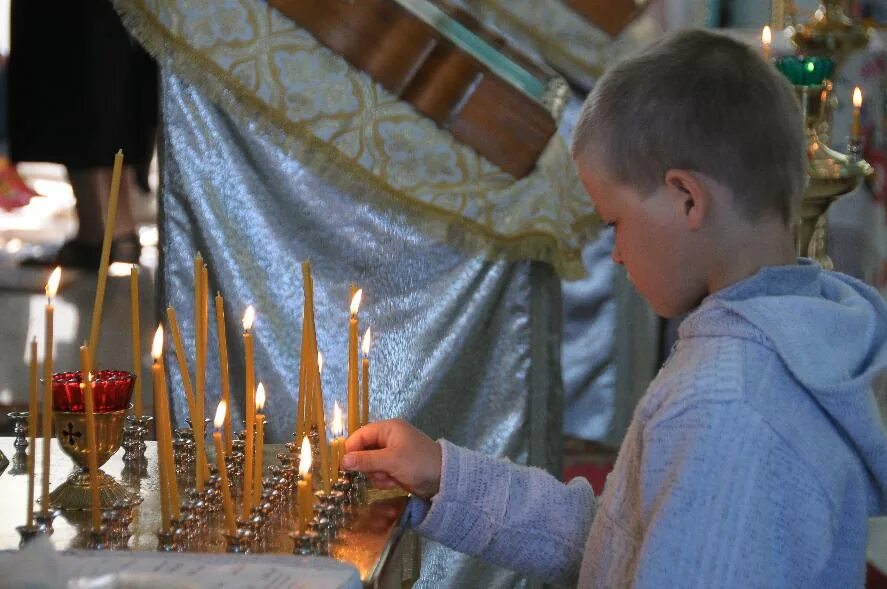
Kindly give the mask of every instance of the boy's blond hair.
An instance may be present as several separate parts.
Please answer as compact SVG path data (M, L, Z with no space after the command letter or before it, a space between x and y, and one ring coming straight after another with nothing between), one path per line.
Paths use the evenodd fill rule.
M806 142L801 114L790 84L750 46L723 35L701 30L685 30L667 36L643 51L614 66L601 78L584 104L574 132L572 151L576 161L590 160L598 164L611 179L626 184L647 195L662 185L668 169L689 169L704 174L732 190L738 210L751 221L777 212L787 224L793 222L807 179Z

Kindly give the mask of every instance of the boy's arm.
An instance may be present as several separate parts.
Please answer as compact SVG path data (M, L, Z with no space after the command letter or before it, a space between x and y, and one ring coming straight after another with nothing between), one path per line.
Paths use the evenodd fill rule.
M540 469L520 466L459 447L441 439L442 465L439 491L429 502L423 502L428 513L421 513L421 506L414 504L414 516L425 516L416 527L418 532L449 547L510 569L558 583L575 583L596 504L592 489L585 479L575 479L566 485Z
M789 445L766 423L762 416L739 402L705 403L684 410L663 420L646 425L641 470L641 517L643 537L635 573L637 587L692 586L705 587L807 587L827 562L835 538L831 505L809 466L803 463Z

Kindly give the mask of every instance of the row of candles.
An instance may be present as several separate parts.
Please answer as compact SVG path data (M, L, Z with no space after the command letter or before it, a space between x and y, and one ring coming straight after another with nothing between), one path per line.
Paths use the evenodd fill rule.
M862 137L861 120L861 111L863 100L862 90L858 86L854 88L852 95L852 102L853 108L850 138L857 139ZM772 33L770 25L765 25L762 30L761 39L761 45L764 58L769 61L771 56L772 38Z
M319 484L328 492L338 472L338 461L332 458L344 444L343 438L330 444L327 433L321 382L322 356L318 351L314 321L313 286L310 264L306 262L302 266L305 287L302 348L297 408L296 439L303 439L312 431L318 431L321 478ZM203 442L203 384L206 361L207 289L207 268L199 254L194 263L195 289L195 368L194 390L188 374L187 361L175 311L171 306L166 310L193 428L197 454L196 487L201 491L209 474ZM252 330L256 317L254 307L248 306L242 319L245 368L245 452L243 506L244 518L255 505L261 486L265 415L261 414L265 403L264 386L255 387L254 346ZM358 326L358 313L363 290L353 289L350 308L349 331L348 404L348 432L352 433L368 421L369 389L369 353L370 331L366 332L363 343L364 356L362 360L363 388L359 391L357 340ZM227 408L230 403L230 389L227 372L227 345L224 328L224 302L220 293L215 299L223 401L225 409L221 425L225 452L230 455L232 440L230 413ZM163 329L158 327L152 352L154 359L155 382L163 382ZM157 428L171 428L162 410L157 416ZM158 405L168 410L168 399L160 399ZM161 485L170 485L171 481L161 478ZM163 398L166 392L162 389L156 394ZM163 495L171 499L173 495L164 490ZM341 438L342 430L333 433Z
M317 348L314 320L313 287L310 264L305 262L302 267L305 289L302 347L297 408L296 439L303 439L301 465L307 465L308 472L302 473L309 490L304 494L310 498L311 489L309 432L319 433L321 485L327 492L338 471L344 448L342 419L336 403L332 444L327 436L321 383L322 357ZM204 443L204 399L208 313L208 270L199 254L194 260L195 290L195 368L193 386L174 308L168 307L167 314L197 448L196 485L201 491L209 474ZM115 155L108 213L89 340L81 346L81 370L87 426L86 439L89 453L92 500L91 516L94 529L100 526L99 490L92 383L109 262L109 255L123 160L122 150ZM261 489L264 436L264 386L255 387L254 349L252 329L256 311L249 305L242 320L245 361L246 446L243 511L245 516L255 504ZM172 428L163 357L163 329L158 326L152 347L156 427L161 478L161 503L164 523L177 516L179 502L172 448ZM348 375L348 434L368 422L370 329L366 331L363 340L362 379L358 379L358 311L363 291L352 287L349 324ZM53 303L61 278L61 268L55 268L46 284L43 398L40 416L43 440L42 489L42 514L49 513L49 467L52 409L53 341ZM224 477L224 457L232 452L229 373L223 297L219 292L215 300L222 396L217 411L213 437L220 474ZM138 267L133 265L130 276L135 416L142 416L138 273ZM32 417L38 415L37 338L30 343L30 375L29 412ZM34 524L34 451L28 456L28 528ZM229 492L225 502L226 525L230 528L234 516ZM37 420L33 417L29 422L30 447L35 448ZM307 447L308 459L303 460Z
M56 267L50 275L45 286L47 300L44 310L44 330L43 401L38 404L37 361L37 345L36 338L30 343L29 366L29 445L32 449L27 459L28 485L27 527L31 529L34 525L34 481L35 465L34 461L37 426L38 405L41 418L42 447L41 514L44 519L51 518L49 494L50 450L52 423L52 394L54 315L53 300L57 293L61 279L61 267ZM95 366L95 351L98 345L105 290L107 283L111 244L118 201L123 161L123 151L118 149L113 165L107 217L103 239L96 294L90 326L90 339L81 348L81 362L82 372L85 376L82 383L87 414L87 437L90 445L90 463L95 459L95 429L92 393L90 376ZM131 280L133 305L138 306L138 270L134 267ZM137 415L141 408L140 384L137 377L135 384ZM95 478L91 478L91 484L96 501L99 488ZM90 468L90 477L97 477L97 468ZM134 327L138 327L138 318L134 312ZM137 358L138 350L137 346L133 351ZM133 338L137 345L135 333ZM136 375L141 373L137 368Z

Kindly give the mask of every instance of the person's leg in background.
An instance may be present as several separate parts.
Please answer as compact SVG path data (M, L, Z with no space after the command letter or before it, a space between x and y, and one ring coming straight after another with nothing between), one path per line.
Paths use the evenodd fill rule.
M66 244L59 253L59 258L65 257L66 250L72 254L76 251L95 261L97 267L104 231L103 219L107 218L112 172L112 168L108 166L79 169L68 168L69 180L76 198L76 211L79 224L78 232L73 241ZM132 201L139 196L134 167L125 165L121 177L120 190L113 232L112 253L112 261L138 263L140 250L132 210ZM59 263L72 260L59 260Z

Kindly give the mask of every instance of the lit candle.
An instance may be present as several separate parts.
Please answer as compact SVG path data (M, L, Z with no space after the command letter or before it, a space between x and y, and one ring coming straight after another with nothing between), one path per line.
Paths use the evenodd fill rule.
M234 535L236 532L234 509L228 482L227 471L223 446L221 429L226 422L227 404L223 399L218 405L215 416L214 423L216 430L213 434L213 438L216 452L216 464L219 474L225 518L225 522L226 530L229 535Z
M369 353L371 338L371 331L368 327L363 337L362 346L363 357L362 362L362 383L361 418L360 422L361 426L368 424L369 412L369 390L370 386L369 373Z
M330 466L329 447L323 403L323 393L322 389L321 376L323 368L323 357L321 353L318 353L317 360L317 373L314 381L316 386L313 395L314 406L313 410L314 416L318 421L317 425L319 436L319 451L321 463L320 468L321 477L320 481L324 491L330 492L329 476L328 475Z
M44 375L44 390L41 427L43 439L42 470L42 511L45 515L49 509L49 494L50 444L52 425L52 374L53 352L53 310L52 300L56 295L60 280L61 268L57 267L51 274L47 282L45 290L47 298L47 304L45 308Z
M167 460L166 455L166 448L168 444L167 437L169 433L169 414L166 408L166 394L161 388L163 379L162 358L163 336L163 326L158 326L153 339L151 351L153 360L152 367L152 379L154 391L155 407L154 407L157 444L158 466L161 509L161 526L164 533L169 532L170 522L170 505L171 501Z
M300 479L297 485L297 502L299 510L298 525L299 534L304 533L305 527L311 516L312 511L313 493L313 489L311 469L312 465L312 453L309 440L306 435L302 440L299 461L299 471Z
M762 32L761 38L762 50L763 56L765 60L770 60L771 51L772 37L771 28L768 26L764 26Z
M134 263L131 267L130 277L131 313L133 360L133 372L135 376L134 389L133 393L134 399L134 410L136 416L143 416L143 405L141 379L140 327L139 304L139 266Z
M255 458L254 481L254 496L258 499L262 491L263 459L264 437L264 427L265 417L262 413L266 398L264 387L261 381L257 387L255 394L256 422L256 441Z
M104 225L104 232L96 293L91 321L89 348L91 352L91 360L97 363L100 326L110 258L110 251L115 223L123 161L123 153L121 149L115 154L107 213Z
M175 353L183 386L186 396L190 416L193 424L195 416L195 406L194 395L183 342L180 331L175 310L170 305L167 309L167 315L170 329L173 340Z
M33 526L34 504L34 480L38 410L38 378L37 355L37 340L33 338L30 345L29 372L29 420L28 425L29 449L27 462L28 476L27 519L27 526Z
M362 290L357 290L352 298L350 306L349 334L348 373L348 405L347 409L348 417L348 431L351 435L359 429L360 416L359 412L358 367L358 320L357 315L362 296Z
M254 358L253 337L250 332L255 318L255 309L250 305L245 311L242 321L245 359L245 458L243 484L243 511L242 516L244 520L248 519L253 502L253 495L252 491L254 460L255 389L254 378Z
M228 359L226 332L223 297L217 292L215 299L215 303L217 327L217 334L219 354L219 360L221 380L221 395L226 407L230 405L230 389ZM232 441L231 412L226 410L223 435L226 449L226 454L230 455L233 450Z
M84 397L86 428L86 437L88 452L88 458L90 493L91 497L90 508L93 531L99 531L101 524L100 499L100 491L98 473L97 446L92 383L92 374L89 370L91 363L88 345L84 343L80 348L81 366L81 387Z
M338 471L341 470L341 459L344 453L344 440L343 433L344 427L342 413L338 403L334 401L333 416L331 428L333 436L332 447L333 476L337 476Z
M862 137L861 124L862 93L860 87L855 87L852 98L853 106L852 122L851 137L855 139Z

